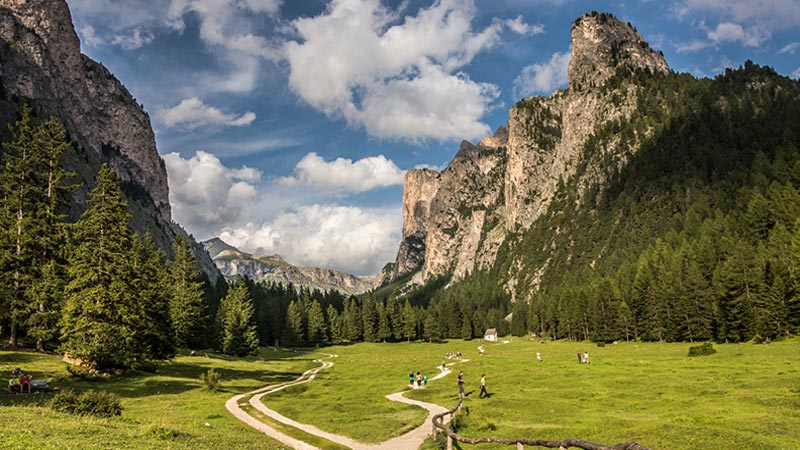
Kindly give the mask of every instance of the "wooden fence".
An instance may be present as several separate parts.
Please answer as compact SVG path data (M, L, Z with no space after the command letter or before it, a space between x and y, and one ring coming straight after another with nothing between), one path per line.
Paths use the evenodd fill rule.
M459 412L462 405L462 400L459 400L458 404L451 410L445 412L434 416L432 420L433 426L433 435L435 439L440 432L445 434L447 438L447 450L452 450L453 440L469 444L492 443L499 443L509 445L516 445L517 450L523 450L525 446L535 446L549 448L557 448L563 450L574 447L586 450L651 450L635 442L627 442L609 446L590 442L580 439L552 440L528 439L511 439L496 437L489 437L467 438L459 435L451 430L448 426L443 423L443 418L449 414L452 418Z

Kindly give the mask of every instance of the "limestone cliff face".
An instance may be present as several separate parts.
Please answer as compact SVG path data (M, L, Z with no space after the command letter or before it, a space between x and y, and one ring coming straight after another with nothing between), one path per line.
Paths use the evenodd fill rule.
M102 162L108 163L117 174L133 215L132 224L139 231L150 231L157 243L169 253L175 233L184 233L171 220L166 167L157 152L154 136L148 115L122 84L103 66L80 53L80 43L73 26L66 0L0 0L0 135L7 138L7 123L15 123L22 104L29 104L34 114L41 117L56 116L67 131L73 145L65 156L65 167L77 174L82 185L75 193L70 215L74 219L84 208L86 196L93 185L97 169ZM206 255L200 264L212 275L215 269ZM200 257L206 254L201 249L197 249Z
M424 261L431 202L439 188L439 173L429 169L416 169L407 172L404 179L403 202L403 238L401 242L393 272L393 279L398 278L406 274L420 269Z
M161 218L168 222L171 218L165 165L156 151L154 135L147 114L122 84L101 65L80 53L80 43L72 25L69 9L63 0L0 0L0 7L5 8L0 14L0 38L3 42L1 75L6 98L18 97L32 100L33 105L40 113L59 116L72 139L81 147L99 154L105 153L108 161L122 181L133 183L146 192Z
M617 88L608 86L618 73L645 72L652 74L667 73L669 69L662 55L651 49L632 27L607 14L591 14L576 20L572 29L572 58L568 72L569 89L556 91L548 97L533 97L522 100L510 110L507 124L475 145L464 141L451 164L440 174L427 173L426 177L437 180L437 189L422 190L418 173L407 177L404 187L404 239L397 257L398 267L403 260L405 273L421 265L420 279L426 280L438 275L451 273L457 278L473 270L490 266L494 263L498 249L510 233L529 227L550 205L561 182L581 175L580 188L604 182L602 172L591 166L607 159L623 165L626 156L612 143L602 148L587 148L588 139L605 126L627 119L637 105L636 87ZM423 239L417 246L404 245L408 239ZM416 204L430 205L427 209L416 210Z

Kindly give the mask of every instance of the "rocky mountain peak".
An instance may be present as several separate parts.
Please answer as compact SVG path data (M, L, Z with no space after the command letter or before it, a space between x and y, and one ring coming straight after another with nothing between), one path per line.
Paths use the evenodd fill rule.
M47 47L50 53L65 67L76 66L80 64L80 44L79 39L73 28L71 16L68 6L65 1L43 0L0 0L0 6L11 10L24 26L35 32Z
M568 76L570 90L579 90L601 85L617 72L618 67L625 67L632 70L648 70L652 73L668 73L669 68L662 54L653 50L630 24L624 23L615 17L607 13L592 12L577 19L573 24L571 33L572 49L572 57L569 65Z

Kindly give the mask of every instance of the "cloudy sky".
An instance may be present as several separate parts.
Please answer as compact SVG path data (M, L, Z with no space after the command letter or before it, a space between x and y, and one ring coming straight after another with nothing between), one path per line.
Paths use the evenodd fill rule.
M150 113L160 153L167 164L174 219L200 240L218 236L245 251L282 255L294 264L328 266L358 274L376 273L384 263L393 260L400 239L402 181L405 170L420 166L440 168L452 159L462 139L476 141L506 122L508 109L524 96L548 94L565 84L570 55L569 26L579 15L594 10L610 12L633 24L654 48L662 50L671 69L709 78L748 59L800 79L800 0L700 0L603 2L572 0L68 0L84 53L108 66Z

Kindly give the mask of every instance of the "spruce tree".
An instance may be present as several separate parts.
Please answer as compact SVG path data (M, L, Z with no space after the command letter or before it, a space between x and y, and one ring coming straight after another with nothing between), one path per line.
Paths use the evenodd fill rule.
M386 342L387 340L392 338L392 332L390 324L386 306L382 303L377 303L378 317L378 321L377 340L382 342Z
M329 304L327 310L328 327L330 332L330 341L335 344L343 342L345 338L342 331L342 323L340 314L332 304Z
M403 308L403 337L409 342L416 338L416 315L414 309L407 299Z
M440 328L439 323L432 310L430 307L425 313L424 326L424 338L431 342L438 342L441 338L441 332Z
M371 294L368 294L363 297L361 311L363 338L367 342L376 342L377 338L378 318L375 301Z
M67 194L75 187L66 183L67 174L61 164L61 156L69 146L65 136L65 131L54 116L36 128L37 145L35 145L38 165L38 182L41 188L42 202L35 215L36 234L38 238L37 252L38 257L35 263L36 274L27 292L30 304L30 314L25 322L28 336L35 338L36 351L45 351L45 342L54 340L58 334L58 320L63 303L63 291L66 280L66 259L68 244L65 216L60 211L66 203Z
M129 216L113 171L104 163L100 169L94 189L90 193L87 209L75 226L75 246L70 259L69 278L65 293L66 300L61 323L61 339L63 351L71 357L80 359L101 370L130 367L137 360L146 359L147 355L140 353L140 348L130 341L135 334L134 328L140 324L140 318L134 315L131 306L136 300L130 290L131 268L129 262L131 257L130 244Z
M237 280L232 286L223 302L226 306L223 321L222 351L226 354L238 356L254 355L258 353L258 337L254 314L254 309L248 288L244 280Z
M167 275L164 265L165 256L161 250L157 248L150 234L146 233L144 239L134 234L132 242L132 279L130 285L130 290L135 293L135 302L132 306L140 323L134 328L135 332L134 342L155 359L167 359L173 357L176 352L175 339L170 311L170 301L168 291L165 287Z
M167 292L169 292L169 311L175 338L175 342L178 347L201 348L206 344L207 310L204 294L203 284L200 280L201 274L195 257L187 240L182 234L177 234L173 246L174 259L169 266L169 273L167 285Z
M303 305L302 301L297 300L289 303L286 316L286 326L284 327L283 340L283 345L292 348L305 344L305 330L303 317L304 313L302 309Z
M311 303L308 313L307 325L308 329L308 342L311 344L318 344L326 342L327 330L325 317L320 303L315 298Z
M39 230L34 225L34 215L41 203L42 193L35 181L37 141L35 128L32 124L28 107L24 105L21 118L11 130L12 141L4 145L6 153L3 170L0 174L0 197L2 201L0 216L3 236L0 242L2 255L0 255L0 286L4 286L2 311L6 313L9 324L9 342L12 347L18 345L18 333L20 325L29 313L29 306L25 293L26 289L34 278L36 252L36 234Z

